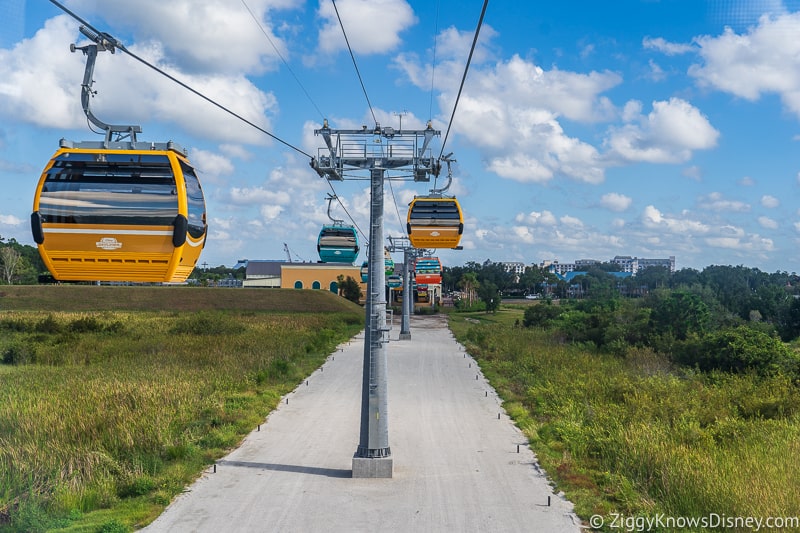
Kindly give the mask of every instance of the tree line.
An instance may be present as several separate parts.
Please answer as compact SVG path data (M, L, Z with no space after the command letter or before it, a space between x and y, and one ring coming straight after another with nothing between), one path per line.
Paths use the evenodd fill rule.
M38 284L39 275L47 271L36 247L19 243L13 238L7 239L0 235L0 284Z
M617 270L614 264L598 264L567 282L537 267L528 267L522 275L516 276L506 271L502 264L488 262L452 268L444 275L445 282L464 297L466 287L483 298L490 292L480 288L487 287L503 295L535 294L541 299L526 308L521 326L545 328L562 341L580 343L624 356L630 348L648 348L665 355L674 362L704 371L753 372L764 374L786 373L800 377L800 358L790 343L800 339L800 278L794 273L781 272L767 273L751 267L711 265L700 271L688 268L673 272L663 267L650 267L638 272L636 276L620 278L609 273ZM477 304L461 304L462 309L491 309L484 301Z
M620 270L614 263L601 263L589 267L585 273L567 282L546 269L530 265L519 275L507 270L503 264L487 261L483 264L471 262L463 266L443 267L443 284L445 292L456 292L471 305L485 305L488 300L510 299L533 295L544 300L577 299L594 301L653 297L656 292L666 290L686 294L688 299L698 298L713 311L731 314L745 322L770 324L774 326L784 339L793 339L800 334L800 278L796 273L783 272L767 273L752 267L711 265L700 271L688 267L671 273L666 267L654 266L641 270L634 276L619 278L610 273Z

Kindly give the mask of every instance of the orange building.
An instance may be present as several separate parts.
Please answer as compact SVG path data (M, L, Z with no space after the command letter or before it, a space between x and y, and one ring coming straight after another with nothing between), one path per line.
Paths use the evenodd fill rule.
M367 286L361 280L360 268L351 264L339 263L304 263L276 261L254 261L246 261L246 278L243 283L243 287L280 288L290 288L320 290L329 290L338 294L339 289L338 276L353 278L361 287L362 293L366 294Z
M342 263L282 263L280 288L313 289L323 289L338 293L338 277L343 275L344 279L351 277L360 284L363 294L367 289L367 284L361 281L360 267Z

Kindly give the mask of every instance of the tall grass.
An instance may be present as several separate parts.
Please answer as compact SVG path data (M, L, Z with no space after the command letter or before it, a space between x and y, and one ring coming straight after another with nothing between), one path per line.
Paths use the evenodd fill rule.
M528 437L543 466L576 505L577 513L586 520L593 514L623 513L627 516L705 516L711 513L734 517L800 516L800 461L800 391L791 378L694 372L676 368L652 351L630 348L624 357L601 354L591 348L555 342L547 332L510 326L472 324L453 314L450 327L480 363L483 370L504 399L508 410Z
M149 522L209 463L235 445L275 407L279 398L320 365L337 344L351 337L362 327L359 313L305 313L281 314L253 312L205 311L198 313L116 312L83 313L17 311L0 314L0 356L6 364L0 366L0 531L42 531L60 527L76 531L97 527L95 515L103 515L103 524L118 524L123 530Z

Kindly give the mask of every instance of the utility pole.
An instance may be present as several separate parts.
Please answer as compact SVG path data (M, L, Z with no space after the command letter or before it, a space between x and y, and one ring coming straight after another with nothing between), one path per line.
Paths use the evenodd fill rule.
M399 133L402 133L402 120L403 116L407 115L409 111L405 110L401 111L403 112L394 112L393 115L399 117Z
M381 128L378 123L371 131L365 126L360 130L330 130L326 119L321 129L315 131L315 135L321 135L326 145L310 163L320 177L337 181L345 179L345 171L367 170L370 174L371 194L370 217L370 242L368 258L368 279L362 385L361 420L359 444L354 455L352 474L354 478L391 478L393 473L393 461L389 444L388 425L387 327L386 323L385 276L383 246L384 179L387 170L411 170L415 181L430 181L430 174L438 173L439 167L431 156L429 145L434 136L441 135L429 123L426 129L399 132L390 127Z

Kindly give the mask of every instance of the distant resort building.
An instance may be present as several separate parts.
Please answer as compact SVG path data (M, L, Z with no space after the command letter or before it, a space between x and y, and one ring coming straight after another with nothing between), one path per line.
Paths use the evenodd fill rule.
M630 272L633 276L639 271L651 267L662 267L667 268L670 273L675 273L675 255L665 259L657 259L641 258L626 256L615 256L612 262L620 266L622 272Z
M658 259L642 258L627 256L616 256L608 262L616 264L620 269L620 273L626 273L631 276L635 276L638 271L654 266L667 268L670 273L675 273L675 255L665 259ZM575 272L585 273L588 268L594 265L598 265L603 262L593 259L581 259L571 263L561 263L556 260L541 262L539 266L543 269L563 277L570 273Z
M505 270L513 275L513 279L515 283L519 282L521 276L524 274L526 266L524 262L502 262L500 263Z
M510 272L518 276L524 274L526 266L524 262L504 262L500 263L504 268L508 272Z
M575 263L561 263L557 260L549 261L547 260L540 263L540 268L561 276L563 276L568 273L578 270Z

